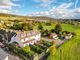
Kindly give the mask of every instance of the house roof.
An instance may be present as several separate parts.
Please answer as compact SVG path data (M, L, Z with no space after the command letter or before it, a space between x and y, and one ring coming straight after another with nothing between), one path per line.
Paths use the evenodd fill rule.
M50 36L54 36L58 34L55 33L51 33Z
M67 36L71 36L73 34L70 33L68 34L65 35Z
M40 33L40 32L32 30L33 31L23 31L19 30L15 30L13 31L17 34L27 34L32 32L39 33Z
M41 33L37 31L34 31L32 30L32 31L15 31L16 34L18 35L20 35L19 37L19 39L23 39L31 36L34 36ZM21 36L22 34L23 36ZM25 35L25 36L24 36Z
M33 41L35 40L30 40L23 42L23 44L28 43Z
M26 38L37 35L38 34L34 34L32 35L21 37L18 39L22 39Z

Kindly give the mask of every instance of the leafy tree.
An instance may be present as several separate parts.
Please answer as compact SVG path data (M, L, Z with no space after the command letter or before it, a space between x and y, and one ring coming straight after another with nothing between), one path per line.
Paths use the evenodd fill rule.
M49 48L50 54L50 55L54 55L56 52L56 47L54 45Z
M39 30L43 30L43 26L40 24L39 23L38 28Z
M15 22L11 28L17 30L22 30L23 28L23 24L17 23Z
M51 29L51 33L54 33L56 31L53 29Z
M43 53L43 49L40 47L36 45L32 45L31 48L31 50L40 54L42 51Z
M33 25L29 23L27 24L28 30L33 30Z
M50 26L51 24L51 22L46 23L47 26Z
M50 55L47 60L53 60L53 56L54 56L56 52L56 48L53 44L49 49Z
M55 33L60 34L60 33L62 30L62 28L60 24L57 24L55 27Z
M49 35L50 33L50 32L47 28L46 30L42 30L39 32L41 32L43 37L45 37Z
M73 37L77 35L75 32L70 33L74 36Z
M12 29L19 30L27 30L25 31L29 30L33 30L33 25L28 23L19 23L15 22L13 26L11 26Z
M23 30L27 31L28 29L28 27L26 23L23 23Z
M30 47L28 46L22 48L24 52L25 50L26 53L31 51Z

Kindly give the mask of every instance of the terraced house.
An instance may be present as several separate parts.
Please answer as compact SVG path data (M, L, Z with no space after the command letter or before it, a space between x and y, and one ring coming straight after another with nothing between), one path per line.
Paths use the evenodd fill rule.
M30 31L26 32L20 31L14 31L16 34L11 38L11 42L9 43L18 43L20 47L25 47L27 45L33 45L35 43L39 42L41 37L41 33L36 31Z

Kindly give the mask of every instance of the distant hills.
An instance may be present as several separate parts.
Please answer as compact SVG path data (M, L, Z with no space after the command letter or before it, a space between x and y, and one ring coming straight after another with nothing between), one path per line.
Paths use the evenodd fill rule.
M80 21L80 19L55 19L50 17L42 16L23 16L11 14L4 13L0 13L0 18L1 16L6 17L15 17L22 18L26 18L34 20L69 20Z
M25 17L23 16L17 15L5 13L0 13L0 16L6 16L6 17L10 16L17 17L15 16L20 17Z

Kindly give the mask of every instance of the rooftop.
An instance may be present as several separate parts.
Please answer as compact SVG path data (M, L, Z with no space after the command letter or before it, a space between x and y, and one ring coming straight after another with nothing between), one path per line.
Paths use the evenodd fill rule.
M30 40L23 42L23 44L35 41L33 40Z
M40 32L32 30L33 31L14 31L19 37L19 39L23 39L27 37L34 36L38 34L40 34Z

